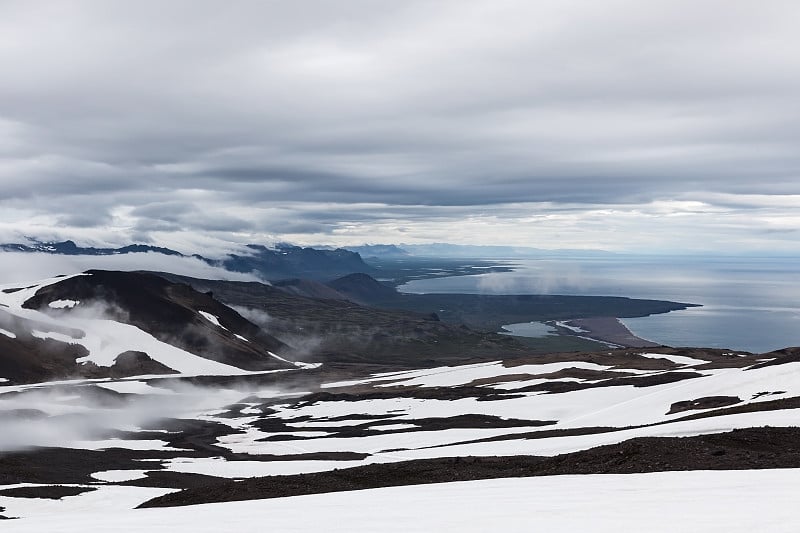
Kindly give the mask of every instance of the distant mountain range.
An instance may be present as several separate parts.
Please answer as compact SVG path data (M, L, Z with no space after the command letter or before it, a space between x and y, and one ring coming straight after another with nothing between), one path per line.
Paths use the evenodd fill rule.
M140 244L134 244L118 248L107 248L85 247L78 246L75 242L71 240L59 242L40 242L34 241L29 244L12 243L10 244L0 244L0 251L34 253L46 253L60 255L115 255L135 253L143 253L152 252L166 255L183 256L181 253L167 248Z
M221 259L211 259L199 254L189 256L168 248L139 244L133 244L118 248L103 248L78 246L75 242L69 240L61 242L41 242L0 244L0 251L30 253L45 253L57 255L78 255L103 256L139 253L154 253L179 257L193 257L213 266L221 267L234 272L253 272L264 279L273 280L297 277L316 279L331 279L351 273L373 273L375 269L365 263L357 252L341 249L323 249L307 248L286 244L279 244L272 248L256 244L246 245L251 254L230 254Z
M476 245L464 245L445 243L430 243L428 244L375 244L345 247L351 251L358 252L362 257L382 259L397 259L413 257L465 259L532 259L545 257L582 256L594 256L613 255L613 252L602 250L572 250L568 249L548 250L531 247L511 246Z
M104 256L138 253L153 253L177 257L193 257L215 267L221 267L234 272L252 272L264 279L273 281L294 278L303 278L327 281L352 273L363 273L373 275L387 275L385 262L434 258L458 260L473 259L513 259L597 255L611 254L605 251L547 250L525 247L460 245L444 243L420 244L375 244L334 248L325 246L303 247L281 242L271 247L258 244L245 245L249 253L232 253L220 259L208 258L201 254L187 255L169 248L142 244L133 244L115 248L80 246L70 239L62 242L40 242L0 244L0 251L77 256L77 255ZM376 266L364 262L363 257L371 260Z

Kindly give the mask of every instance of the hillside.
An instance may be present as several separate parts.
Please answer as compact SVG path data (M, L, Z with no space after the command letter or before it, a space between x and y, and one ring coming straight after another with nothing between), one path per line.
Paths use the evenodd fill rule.
M465 483L498 491L493 497L513 502L512 486L531 491L553 491L558 501L574 499L577 485L566 482L572 475L617 496L657 475L670 482L662 497L697 493L685 488L737 476L737 486L755 487L764 480L786 487L784 474L800 467L800 347L757 355L717 349L667 347L535 354L512 338L443 322L429 314L364 307L326 285L295 280L279 288L258 283L200 280L164 274L91 271L80 274L0 289L0 513L15 529L46 526L51 531L111 530L139 525L157 529L183 516L181 507L202 515L211 503L227 517L228 509L239 509L259 526L286 524L264 513L270 499L281 510L296 498L313 498L323 507L333 500L357 507L385 491L398 497L386 509L435 493L440 506ZM355 287L392 291L363 276L352 276L337 285L346 292ZM709 501L731 496L717 485L706 489ZM298 295L305 290L335 296L327 300ZM219 519L210 518L203 532L223 528Z
M89 271L81 275L52 279L20 287L3 287L0 292L0 378L14 383L78 376L101 377L137 374L186 373L209 373L220 374L293 368L292 364L275 355L290 352L290 347L270 335L209 295L195 291L187 285L176 284L150 274L102 271Z

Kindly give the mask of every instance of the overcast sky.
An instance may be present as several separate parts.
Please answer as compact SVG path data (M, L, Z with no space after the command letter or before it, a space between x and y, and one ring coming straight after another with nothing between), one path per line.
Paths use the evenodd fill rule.
M437 1L77 1L49 2L0 0L0 241L18 241L25 236L100 244L151 242L192 252L238 243L286 240L302 244L332 244L445 242L646 251L790 251L800 249L800 3L773 1Z

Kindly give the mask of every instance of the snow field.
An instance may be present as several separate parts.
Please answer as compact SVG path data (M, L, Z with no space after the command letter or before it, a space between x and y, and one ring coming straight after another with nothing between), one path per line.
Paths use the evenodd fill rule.
M546 477L500 479L374 489L263 500L210 504L185 507L131 510L133 501L159 489L131 489L123 491L104 491L105 503L95 507L88 505L101 503L85 494L51 504L70 511L66 513L48 514L3 523L4 533L42 531L53 533L84 533L88 531L198 533L282 531L301 532L419 532L442 531L477 532L585 531L615 533L622 531L646 531L653 533L687 531L707 533L796 532L800 526L796 510L797 470L703 471L616 475L570 475ZM70 501L83 498L80 504Z

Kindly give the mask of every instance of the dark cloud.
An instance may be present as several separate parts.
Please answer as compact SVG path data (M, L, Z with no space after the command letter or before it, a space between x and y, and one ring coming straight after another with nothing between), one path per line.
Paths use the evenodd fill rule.
M271 236L358 242L403 234L422 240L441 234L467 239L455 229L466 220L481 221L487 233L473 232L473 239L486 238L495 223L517 224L520 234L503 233L511 244L529 240L539 233L518 222L534 214L582 219L586 228L601 210L626 229L647 231L656 215L676 231L684 231L659 206L698 201L707 217L695 222L714 235L720 208L739 220L761 215L770 235L791 237L800 224L792 215L789 200L767 209L748 196L767 195L785 199L800 194L800 113L795 100L800 88L800 11L795 2L699 1L582 3L568 1L436 2L305 1L286 3L194 1L125 3L84 0L66 3L4 2L0 8L0 180L0 230L48 233L81 229L84 237L107 240L112 229L123 239L165 240L172 234L205 232L233 240ZM587 235L582 242L614 241L612 233Z

